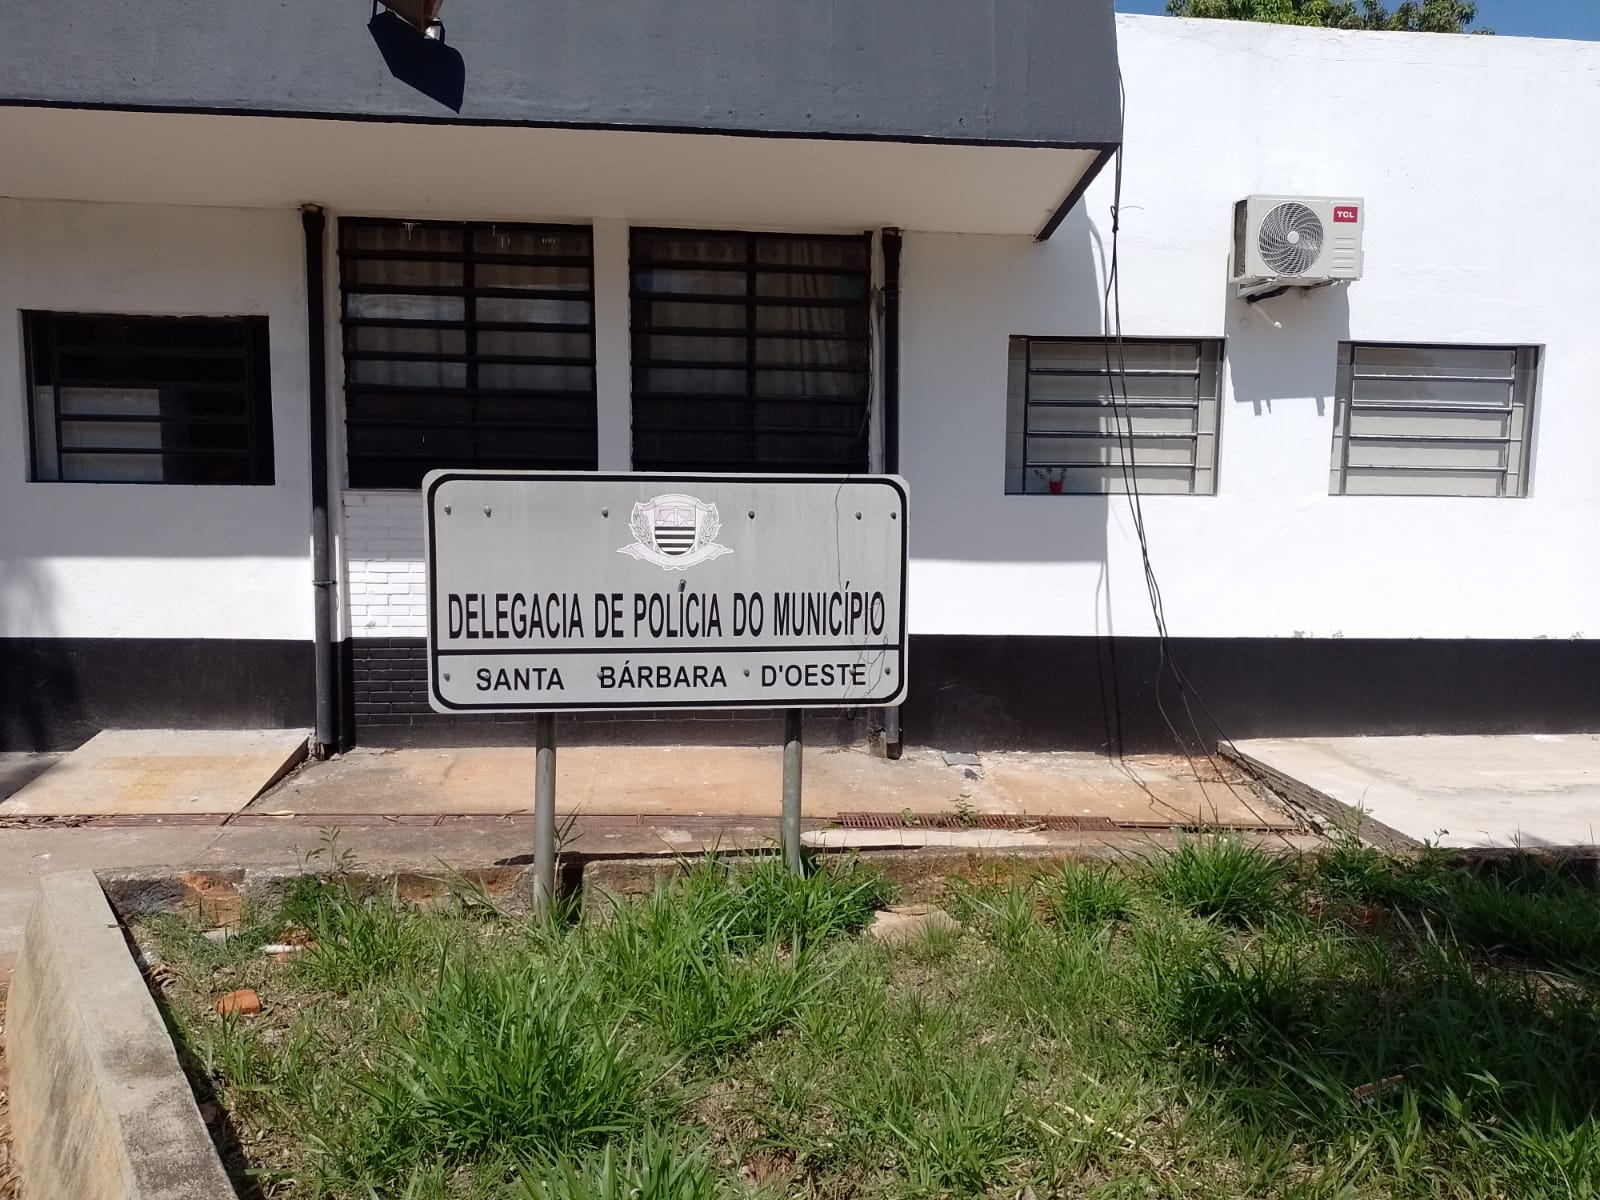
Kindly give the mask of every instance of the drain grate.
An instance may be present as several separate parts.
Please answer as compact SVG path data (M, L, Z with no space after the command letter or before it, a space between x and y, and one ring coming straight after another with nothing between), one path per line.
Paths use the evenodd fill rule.
M414 813L342 813L250 812L237 813L228 819L227 824L236 827L269 827L283 825L330 827L370 827L399 826L428 828L438 825L443 818L440 814Z
M1115 832L1120 826L1106 817L1064 815L1032 816L1024 814L970 814L944 813L932 814L847 812L836 815L835 824L844 829L899 829L914 828L947 830L952 829L1019 830L1045 829L1054 831Z
M176 826L190 826L218 827L224 823L228 814L222 813L166 813L74 814L0 816L0 828L76 828L80 827L121 828Z

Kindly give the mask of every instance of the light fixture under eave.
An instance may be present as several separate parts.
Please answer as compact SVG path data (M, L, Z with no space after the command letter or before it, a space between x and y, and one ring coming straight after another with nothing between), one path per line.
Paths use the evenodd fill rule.
M429 39L443 41L444 27L436 17L445 0L380 0L388 10Z

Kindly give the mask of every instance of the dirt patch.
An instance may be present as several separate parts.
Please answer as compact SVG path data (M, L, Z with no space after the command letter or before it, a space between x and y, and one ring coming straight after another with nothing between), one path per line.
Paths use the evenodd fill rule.
M9 1109L9 1079L4 1049L5 1014L6 1010L6 990L0 986L0 1200L16 1200L20 1195L20 1180L11 1151Z

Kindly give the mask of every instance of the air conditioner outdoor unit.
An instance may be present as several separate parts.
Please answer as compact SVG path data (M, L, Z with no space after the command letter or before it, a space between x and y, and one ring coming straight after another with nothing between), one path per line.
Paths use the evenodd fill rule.
M1363 268L1364 201L1357 198L1250 196L1235 205L1232 279L1242 295L1289 287L1308 288L1361 279Z

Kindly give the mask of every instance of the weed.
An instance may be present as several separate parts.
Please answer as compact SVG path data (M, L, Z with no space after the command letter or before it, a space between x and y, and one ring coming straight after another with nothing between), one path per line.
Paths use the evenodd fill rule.
M653 1128L627 1144L611 1144L598 1154L585 1158L565 1156L544 1164L530 1164L520 1172L516 1194L526 1200L716 1200L730 1193L720 1184L704 1147L685 1146Z
M1409 857L1392 856L1363 845L1353 833L1339 832L1328 848L1311 860L1312 883L1323 896L1337 904L1352 905L1387 905L1409 910L1421 910L1436 907L1445 892L1451 870L1437 851L1424 850Z
M961 950L961 927L942 924L930 924L902 943L901 952L907 959L927 966L950 962Z
M599 1019L581 988L535 964L514 971L445 959L431 989L408 984L400 994L401 1013L388 1031L387 1047L357 1085L366 1109L365 1135L350 1164L356 1177L393 1178L404 1164L436 1158L447 1163L462 1163L497 1153L518 1155L553 1154L596 1142L638 1125L649 1086L624 1029Z
M1132 912L1135 901L1134 890L1124 877L1111 866L1068 862L1045 885L1051 910L1058 924L1064 926L1101 924L1126 919Z
M319 844L304 855L303 865L309 872L312 864L325 863L335 877L346 877L354 873L359 865L359 858L355 851L342 843L342 830L337 827L330 827L319 830Z
M669 1045L688 1056L721 1056L737 1050L789 1023L823 979L813 955L805 949L789 956L774 946L762 947L744 958L736 957L726 942L710 944L688 940L659 946L641 947L643 954L618 973L632 981L630 993L632 1011L659 1031ZM625 944L614 941L609 944L619 949Z
M1378 851L1366 846L1352 832L1338 831L1326 849L1312 860L1314 882L1325 897L1338 903L1351 904L1374 903L1392 899L1392 883L1394 876L1390 861Z
M1449 882L1442 907L1456 935L1482 949L1507 953L1538 963L1600 977L1600 894L1572 884L1550 871L1528 871L1519 878L1505 880L1457 871Z
M1152 883L1163 897L1194 915L1236 926L1257 924L1284 909L1287 872L1285 865L1265 852L1231 837L1216 836L1184 841L1174 852L1158 861L1151 872Z
M295 961L300 974L309 985L343 993L353 992L403 968L427 953L427 926L401 904L393 889L362 897L334 881L318 881L300 885L285 906L293 915L294 922L309 933L312 943Z
M276 919L273 914L261 912L255 904L248 902L242 905L236 922L226 928L224 937L216 939L202 935L210 931L202 928L210 923L204 913L198 923L168 915L153 916L147 926L157 950L157 957L166 962L183 962L191 969L207 974L221 972L231 974L246 971L260 958L261 947L273 940L276 934Z
M1040 897L1031 882L1014 881L1006 887L963 888L957 895L953 907L963 915L957 919L979 926L1004 949L1013 950L1031 944L1040 932L1039 915Z
M850 859L844 866L823 868L797 877L777 857L764 857L752 866L732 871L722 892L729 938L737 945L789 942L811 944L858 930L871 922L876 912L892 899L894 889L879 872Z
M227 1080L240 1090L250 1090L263 1081L263 1071L261 1047L255 1030L242 1018L228 1017L207 1028L203 1036L191 1043L189 1047L208 1076Z
M1168 1040L1187 1042L1229 1059L1267 1060L1281 1046L1311 1035L1314 1028L1311 1004L1312 981L1307 963L1292 949L1277 945L1260 945L1239 956L1213 952L1184 967L1172 984L1174 995L1166 1011Z
M493 897L482 880L475 879L446 864L441 864L443 871L443 881L448 894L457 911L464 916L475 917L488 921L506 921L510 915Z
M922 1193L980 1194L997 1181L1018 1147L1019 1134L1012 1103L1018 1080L1018 1062L980 1057L976 1069L940 1073L932 1096L914 1111L891 1112L884 1117L884 1130L890 1135L912 1190Z
M953 806L954 815L959 825L966 828L974 827L978 821L978 810L971 798L963 794L956 799Z

